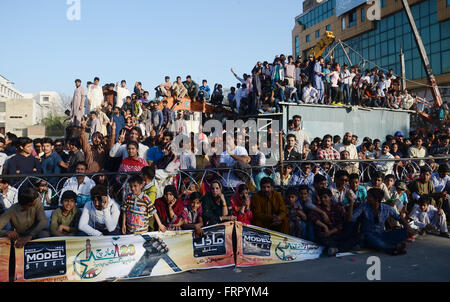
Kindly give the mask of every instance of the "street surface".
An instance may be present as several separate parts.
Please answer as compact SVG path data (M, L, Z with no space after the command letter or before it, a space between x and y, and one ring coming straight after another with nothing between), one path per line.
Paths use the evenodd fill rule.
M355 282L368 281L366 274L370 265L365 263L369 256L378 256L381 261L381 282L450 282L450 239L429 235L417 237L415 242L408 243L407 255L397 256L392 256L378 252L371 252L341 257L322 258L300 262L294 262L286 264L272 265L242 268L237 269L233 267L220 269L201 270L166 276L154 277L125 281L129 282L312 282Z

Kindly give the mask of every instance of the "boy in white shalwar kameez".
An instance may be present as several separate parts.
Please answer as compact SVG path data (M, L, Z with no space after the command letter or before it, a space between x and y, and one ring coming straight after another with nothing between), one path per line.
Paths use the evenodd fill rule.
M449 238L450 236L448 233L446 218L445 214L442 209L438 209L430 204L430 200L427 198L421 198L417 204L415 204L413 209L409 217L412 219L412 223L420 230L418 231L422 233L425 231L436 234L439 232L441 236Z

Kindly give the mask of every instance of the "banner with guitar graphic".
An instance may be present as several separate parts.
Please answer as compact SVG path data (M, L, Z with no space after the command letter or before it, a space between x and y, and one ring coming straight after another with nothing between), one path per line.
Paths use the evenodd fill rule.
M233 252L232 237L234 223L230 222L204 228L204 236L196 239L192 231L170 231L163 233L155 232L139 235L92 237L65 237L41 239L30 242L22 249L15 249L15 256L16 264L14 281L18 282L35 281L39 282L56 281L97 281L138 278L172 274L195 269L207 269L231 266L235 265Z
M236 267L241 267L284 263L301 261L319 258L324 248L312 242L255 226L243 224L239 222L235 222L237 241Z

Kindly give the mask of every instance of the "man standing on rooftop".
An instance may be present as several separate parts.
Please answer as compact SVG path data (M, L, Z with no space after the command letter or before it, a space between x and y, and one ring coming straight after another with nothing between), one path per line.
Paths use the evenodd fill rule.
M323 70L323 66L324 60L323 62L323 57L319 57L314 66L314 70L313 87L317 89L319 93L319 98L318 102L319 104L323 104L324 98L324 88L323 77L324 75Z
M99 84L100 79L96 76L94 79L94 84L88 92L88 101L90 106L90 110L88 111L94 111L98 108L101 108L101 106L104 100L104 97L102 88Z
M80 78L75 80L76 90L75 88L73 99L71 103L71 113L72 125L75 126L81 126L81 120L83 116L84 102L86 94L85 93L84 88L81 87L81 82Z

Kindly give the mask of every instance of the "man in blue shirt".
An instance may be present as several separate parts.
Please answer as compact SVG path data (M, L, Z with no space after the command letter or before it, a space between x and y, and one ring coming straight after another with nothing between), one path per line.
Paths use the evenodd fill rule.
M202 82L202 86L199 87L199 94L198 92L199 101L209 100L210 96L210 89L208 85L207 84L207 80L203 80Z
M157 145L147 150L146 160L150 166L153 163L157 163L164 155L161 146L165 145L167 143L171 143L173 139L173 135L171 132L167 131L163 133L163 139L160 145Z
M322 72L323 66L323 57L319 57L317 62L316 62L314 66L314 70L313 87L317 89L319 93L319 98L318 102L323 105L324 99L324 84L322 79L324 75L323 70Z
M164 119L162 111L157 108L156 103L157 102L152 101L150 102L151 116L151 120L153 128L157 134L158 133L162 130Z
M409 226L407 221L400 216L394 209L394 208L381 202L384 197L384 193L382 189L373 188L368 191L367 202L363 204L353 211L352 222L356 222L361 215L362 217L362 228L365 238L365 242L368 247L384 251L392 255L397 255L406 254L406 240L414 234L414 232ZM403 225L404 228L386 232L385 229L385 222L390 217L392 217Z
M355 194L356 198L354 202L355 204L355 208L359 206L367 200L367 191L365 187L361 185L360 186L360 181L359 176L357 173L353 173L349 175L349 185L351 189Z
M113 113L111 116L112 120L115 124L116 125L115 138L115 142L117 142L118 138L120 135L122 131L122 130L125 126L125 120L123 116L120 111L120 108L118 107L114 107L113 112Z
M301 164L301 171L296 172L292 177L290 182L289 185L292 186L301 185L305 185L312 186L314 182L314 178L315 174L311 172L311 164L306 162Z
M65 163L59 155L53 151L53 143L52 139L48 138L44 138L42 141L42 146L44 154L41 160L42 173L47 174L61 174L61 168L67 168L70 166L66 163ZM46 179L52 186L56 186L56 185L60 177L52 177Z

